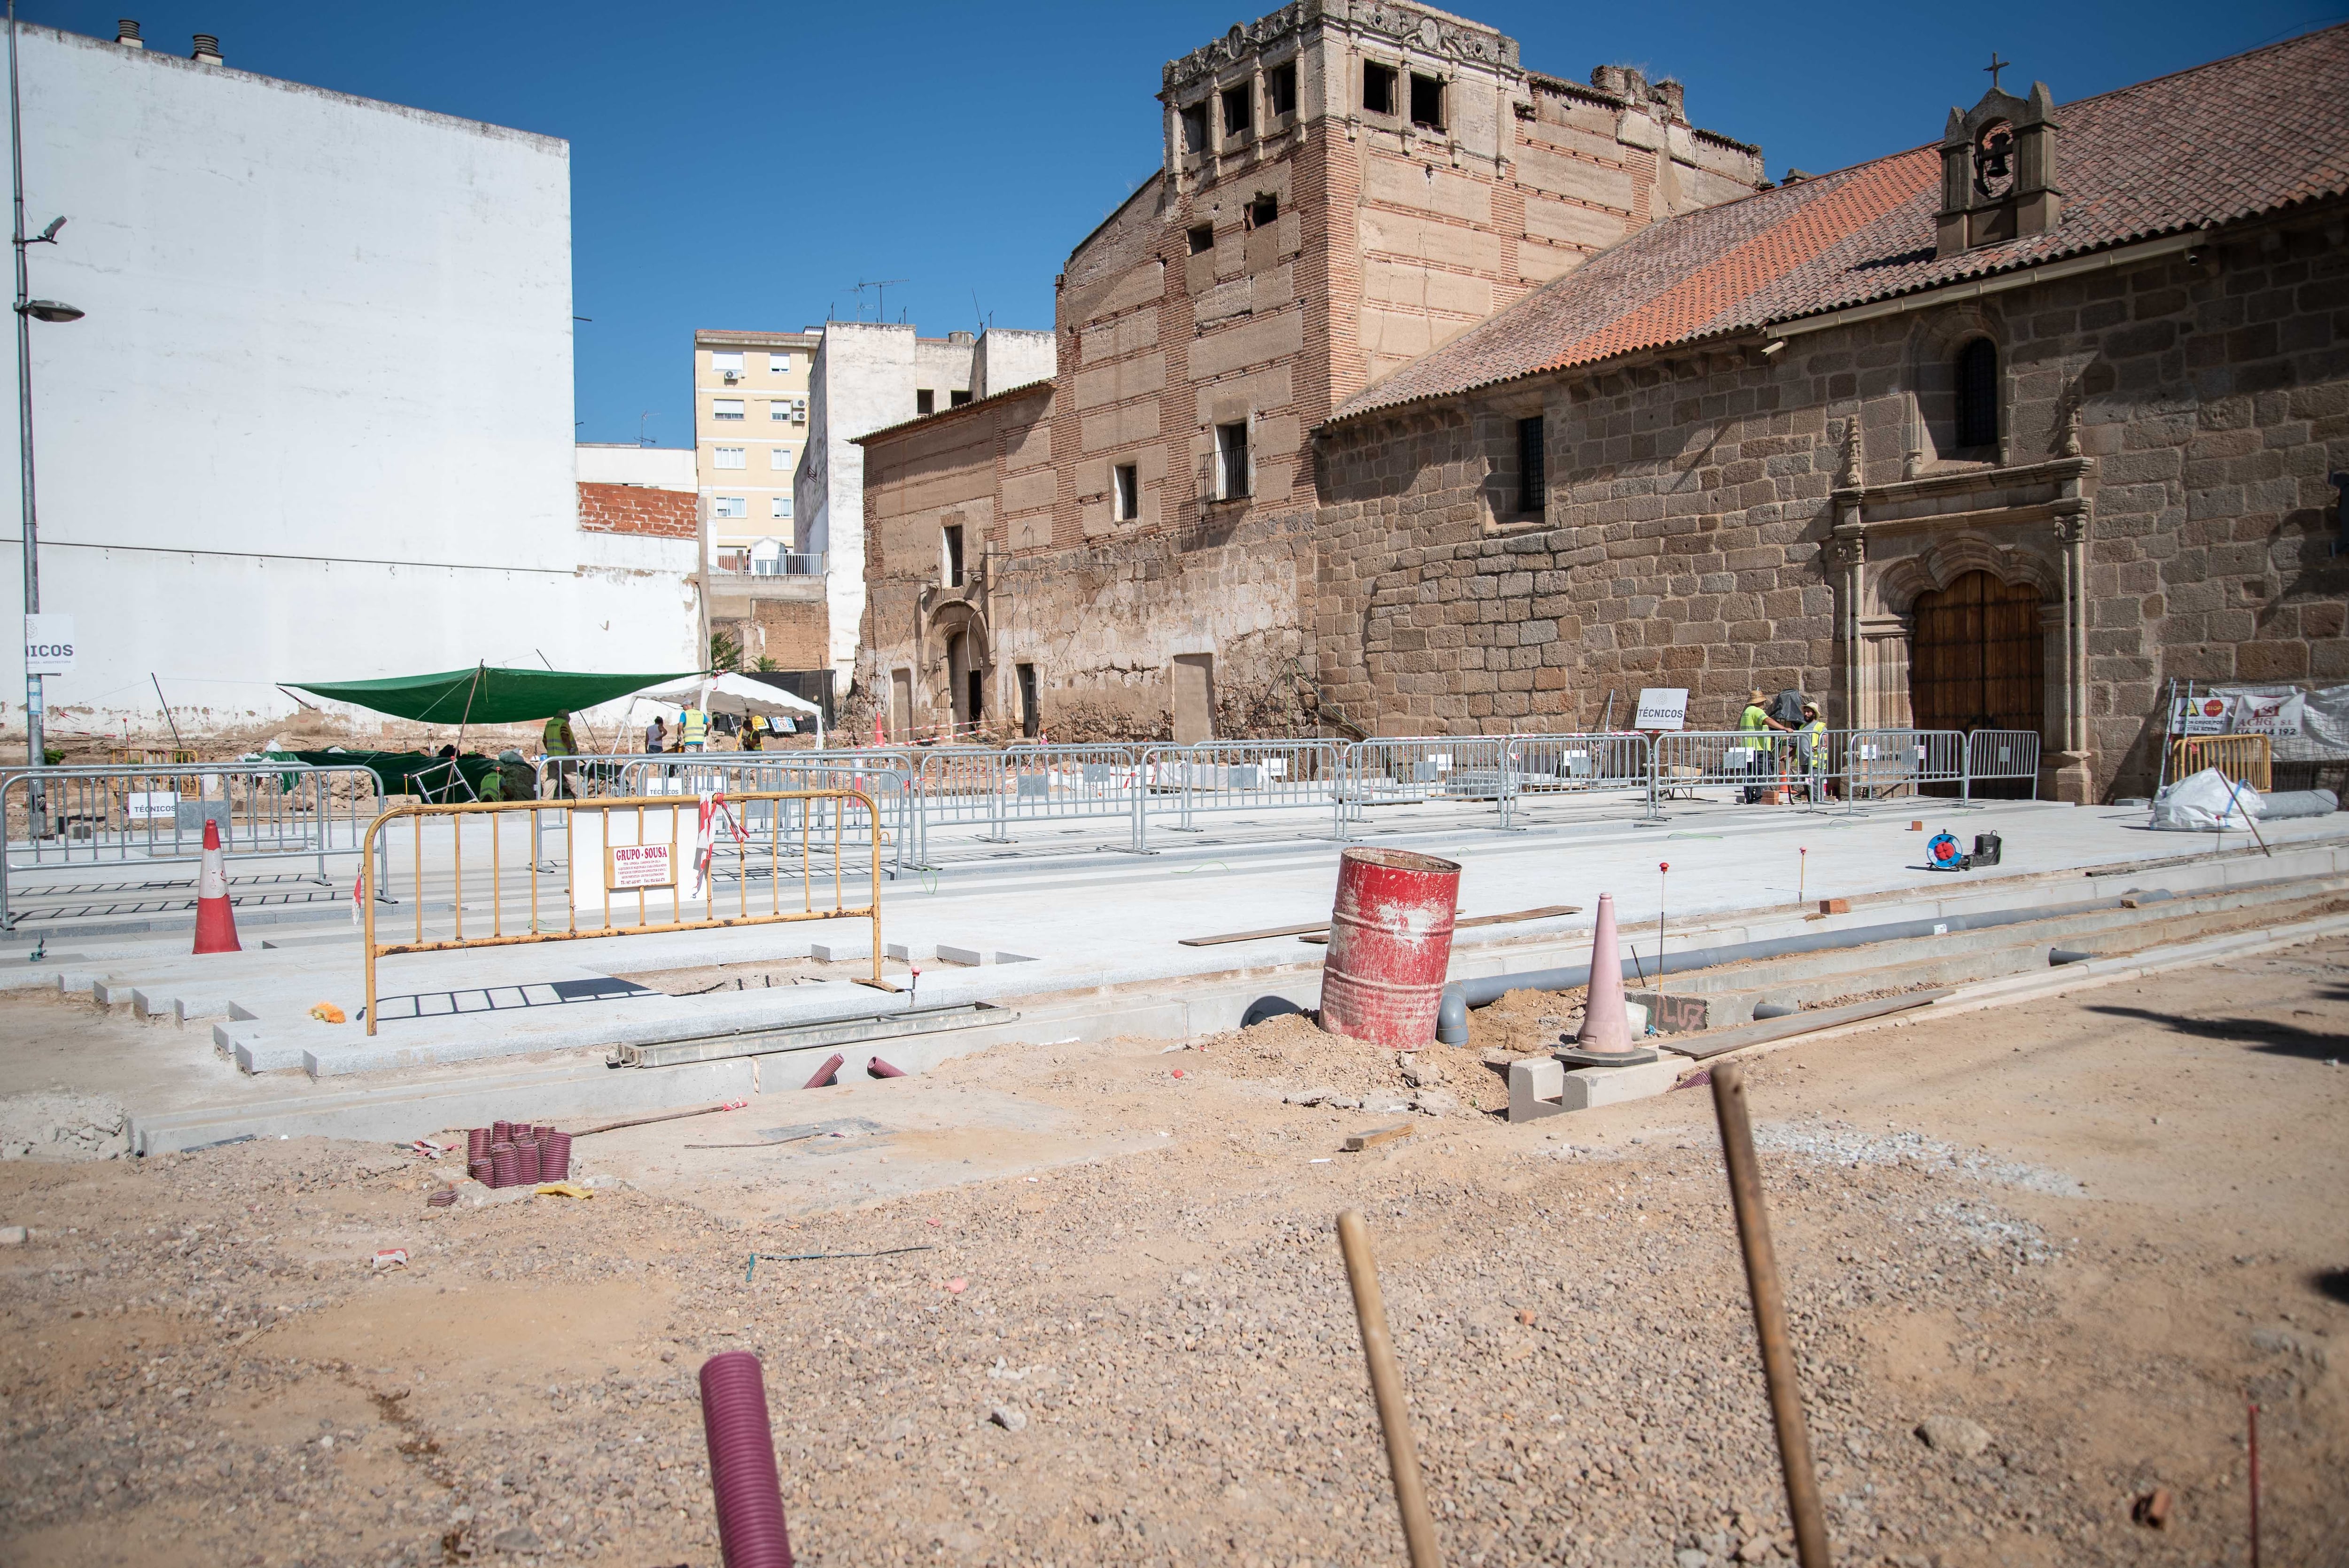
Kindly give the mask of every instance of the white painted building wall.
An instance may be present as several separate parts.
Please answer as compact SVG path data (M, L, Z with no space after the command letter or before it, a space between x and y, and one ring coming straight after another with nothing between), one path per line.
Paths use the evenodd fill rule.
M576 449L576 479L581 483L626 484L688 493L697 493L696 452L686 449L670 449L620 443L580 443Z
M27 211L70 219L57 243L31 252L36 295L68 301L88 314L70 325L32 324L44 609L76 615L80 666L47 682L51 730L160 732L157 677L184 727L274 718L294 711L275 682L359 678L499 664L618 671L695 668L698 603L689 543L580 531L574 483L568 147L562 141L29 26L20 35ZM19 570L16 528L6 526L0 571ZM9 722L24 720L21 688L5 694ZM13 464L0 508L18 515Z
M1055 374L1055 339L1052 332L991 328L975 339L921 339L907 324L826 323L812 371L807 445L795 479L796 552L825 552L830 645L837 693L845 697L855 668L865 601L863 449L854 444L856 438L918 418L917 392L927 387L935 393L933 413L947 412L955 390L980 397Z

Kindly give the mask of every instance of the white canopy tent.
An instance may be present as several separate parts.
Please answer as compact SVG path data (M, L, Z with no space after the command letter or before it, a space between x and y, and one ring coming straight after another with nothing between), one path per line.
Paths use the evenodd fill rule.
M823 712L819 706L781 688L733 673L718 673L638 693L631 701L628 723L632 729L639 729L655 714L693 706L711 714L813 719L819 748L823 745Z

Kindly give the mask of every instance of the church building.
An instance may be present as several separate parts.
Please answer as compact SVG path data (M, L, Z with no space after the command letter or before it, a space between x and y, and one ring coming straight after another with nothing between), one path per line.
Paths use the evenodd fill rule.
M1305 0L1166 69L1166 167L1074 254L1061 283L1056 378L867 438L868 605L858 684L902 731L937 708L1052 735L1444 734L1588 729L1645 686L1689 687L1692 727L1726 727L1752 686L1811 692L1835 726L2038 730L2044 796L2091 801L2150 784L2166 680L2349 682L2348 574L2332 482L2349 464L2349 27L2337 27L2105 95L2060 104L2044 82L1951 110L1935 140L1831 174L1765 182L1756 150L1687 125L1680 86L1602 68L1588 88L1522 71L1513 41L1401 5ZM957 583L942 581L936 540L959 527Z

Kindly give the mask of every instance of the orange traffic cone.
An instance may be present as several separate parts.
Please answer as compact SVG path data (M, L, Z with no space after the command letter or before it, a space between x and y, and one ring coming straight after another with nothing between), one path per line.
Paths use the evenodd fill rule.
M1576 1042L1557 1055L1570 1064L1588 1066L1632 1065L1658 1060L1655 1050L1636 1045L1630 1037L1615 910L1611 893L1599 896L1583 1022Z
M193 954L241 951L227 885L217 818L206 817Z

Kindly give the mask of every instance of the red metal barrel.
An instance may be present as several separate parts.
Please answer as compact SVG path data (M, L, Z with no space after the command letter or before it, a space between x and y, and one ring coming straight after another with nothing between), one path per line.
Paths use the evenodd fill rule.
M1433 1041L1452 944L1461 867L1454 861L1407 851L1355 847L1342 853L1320 999L1320 1023L1326 1031L1400 1049L1415 1049Z

